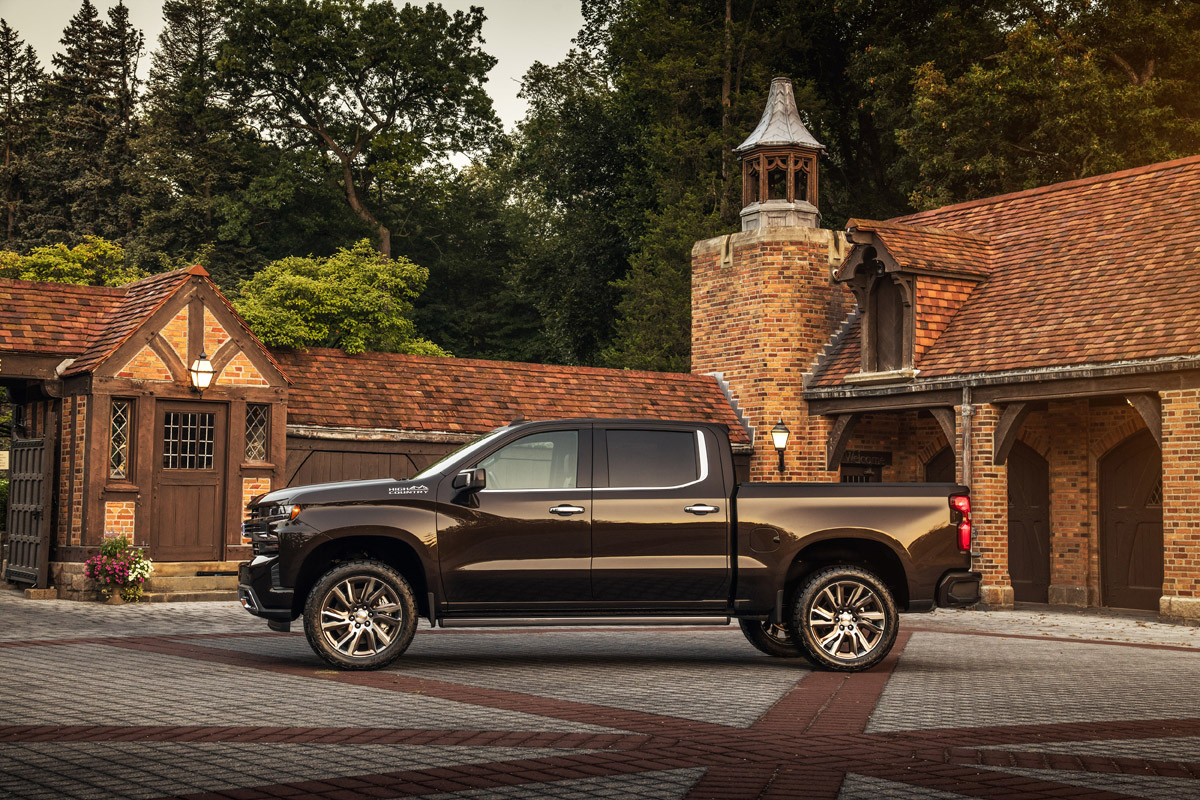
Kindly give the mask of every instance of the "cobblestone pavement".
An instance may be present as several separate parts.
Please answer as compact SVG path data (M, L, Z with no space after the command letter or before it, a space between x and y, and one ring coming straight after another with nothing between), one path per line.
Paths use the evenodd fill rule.
M872 672L848 676L812 671L804 661L768 658L752 648L735 628L421 630L406 656L384 672L344 673L326 669L299 634L274 634L231 602L120 606L23 599L13 591L0 591L0 798L357 798L786 798L1172 798L1200 798L1200 628L1162 624L1145 615L1070 614L1033 607L1004 612L943 612L905 617L894 654Z

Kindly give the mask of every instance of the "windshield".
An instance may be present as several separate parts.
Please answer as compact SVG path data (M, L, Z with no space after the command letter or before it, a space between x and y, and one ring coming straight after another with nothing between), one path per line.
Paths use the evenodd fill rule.
M409 480L426 480L440 474L452 463L482 449L499 436L508 431L508 426L493 431L467 443L448 454Z

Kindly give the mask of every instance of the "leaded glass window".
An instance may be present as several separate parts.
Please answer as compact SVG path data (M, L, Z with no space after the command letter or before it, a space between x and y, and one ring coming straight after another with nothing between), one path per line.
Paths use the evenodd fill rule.
M214 453L215 415L211 413L185 412L166 412L164 417L163 440L163 468L168 469L185 469L206 470L213 469Z
M131 400L114 399L111 406L110 423L110 437L109 478L124 479L128 477L129 469L129 448L131 408Z
M245 459L249 462L267 462L268 419L269 406L258 404L248 404L246 410Z

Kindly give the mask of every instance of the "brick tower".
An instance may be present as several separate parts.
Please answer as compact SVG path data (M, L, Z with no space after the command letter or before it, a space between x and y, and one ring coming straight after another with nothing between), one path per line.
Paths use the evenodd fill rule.
M845 241L843 234L818 227L818 157L823 148L804 126L796 106L790 80L776 77L772 83L766 108L757 127L736 150L743 163L742 232L697 242L692 251L692 368L695 373L717 374L725 383L754 438L755 450L751 465L751 480L837 481L837 473L826 470L827 421L809 417L802 395L804 378L854 305L849 293L833 281L832 270L840 263ZM769 432L781 420L790 431L782 472Z

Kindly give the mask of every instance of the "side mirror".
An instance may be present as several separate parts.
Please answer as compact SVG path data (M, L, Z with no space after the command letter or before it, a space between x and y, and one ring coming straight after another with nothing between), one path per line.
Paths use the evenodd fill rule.
M452 480L452 487L457 490L470 492L481 490L486 488L486 470L481 468L460 471Z

